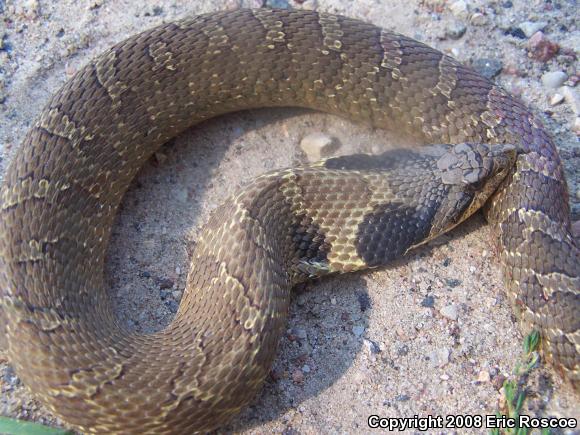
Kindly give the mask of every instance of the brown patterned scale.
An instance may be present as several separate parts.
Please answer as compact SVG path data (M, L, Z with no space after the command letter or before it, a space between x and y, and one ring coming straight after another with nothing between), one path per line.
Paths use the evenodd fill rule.
M378 266L455 226L487 200L485 214L496 230L509 297L527 325L541 329L545 352L555 366L577 389L580 384L580 253L571 236L567 190L561 163L550 135L528 109L497 86L443 54L409 38L352 19L314 12L286 10L239 10L190 18L151 29L119 43L77 73L49 102L11 162L0 192L0 337L19 376L52 411L83 432L176 433L211 430L226 421L250 401L268 371L285 318L291 284L314 276ZM261 176L215 214L197 243L185 293L175 320L163 331L140 337L121 328L113 315L103 280L103 262L116 210L130 181L146 160L168 139L204 119L235 110L275 106L302 106L326 111L381 127L403 130L429 143L461 144L430 147L421 152L401 151L378 157L352 156Z

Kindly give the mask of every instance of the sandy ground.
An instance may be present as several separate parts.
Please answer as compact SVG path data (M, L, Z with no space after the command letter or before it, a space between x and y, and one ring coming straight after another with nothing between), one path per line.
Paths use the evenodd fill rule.
M367 416L408 417L415 415L492 414L497 410L502 379L511 375L521 350L522 337L503 292L497 259L490 242L491 234L479 215L451 234L384 270L331 278L297 289L291 308L287 334L282 338L272 374L255 403L224 430L245 433L367 433ZM146 332L158 330L169 322L178 305L188 267L188 250L212 209L252 178L268 170L306 161L298 143L308 133L323 132L339 141L336 155L361 151L373 153L401 144L400 139L327 115L301 110L251 110L211 120L174 139L145 166L125 198L110 250L107 271L118 312L130 328ZM568 101L553 107L548 103L557 91L545 87L540 78L544 72L562 70L570 77L567 84L574 86L578 77L572 49L580 47L575 1L491 0L469 2L465 15L446 0L347 0L289 1L291 7L304 7L352 16L407 34L451 54L467 64L489 58L503 62L503 72L495 79L541 112L556 137L567 170L575 219L580 217L580 147L573 131L574 113ZM168 0L0 1L1 22L0 79L0 179L13 152L49 97L81 66L105 48L142 29L191 14L262 5L262 0L176 1ZM548 368L542 367L529 379L525 414L580 417L579 398ZM0 352L0 415L61 424L30 396ZM526 52L527 37L507 35L523 21L546 21L545 35L565 49L550 61L531 60ZM449 30L464 26L465 34L457 39L449 37ZM267 2L284 6L286 1Z

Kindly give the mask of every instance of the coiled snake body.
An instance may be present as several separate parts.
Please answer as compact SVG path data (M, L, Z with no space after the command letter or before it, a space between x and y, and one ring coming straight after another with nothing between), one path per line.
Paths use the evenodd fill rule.
M259 388L269 368L285 318L291 284L310 277L378 266L456 225L493 193L485 206L485 214L496 230L508 295L527 323L541 329L545 354L576 389L580 384L580 254L571 236L567 190L561 164L551 137L528 109L497 86L441 53L406 37L351 19L317 12L258 9L210 14L166 24L135 36L110 49L81 70L49 102L10 164L0 195L0 340L7 343L8 356L20 377L58 415L83 432L162 433L211 430L243 408ZM216 212L196 245L185 293L175 320L164 331L143 337L123 330L113 316L103 279L104 256L118 204L135 173L161 144L195 123L226 112L264 106L301 106L331 112L377 126L404 130L428 142L462 145L433 147L423 152L399 151L374 159L362 155L332 159L301 168L264 175Z

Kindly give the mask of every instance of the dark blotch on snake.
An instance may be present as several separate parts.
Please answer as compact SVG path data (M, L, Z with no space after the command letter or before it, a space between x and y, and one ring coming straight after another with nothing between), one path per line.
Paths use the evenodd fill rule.
M427 237L432 227L432 223L436 213L436 207L428 208L413 208L395 203L379 204L372 212L368 214L358 228L356 245L357 253L370 267L382 265L399 257L410 247Z

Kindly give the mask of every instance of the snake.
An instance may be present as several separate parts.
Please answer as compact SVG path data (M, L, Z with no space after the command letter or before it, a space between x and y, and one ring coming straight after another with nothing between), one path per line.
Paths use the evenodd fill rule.
M292 286L307 279L381 266L453 228L480 207L493 229L509 300L524 325L540 330L544 356L577 392L580 385L580 254L571 232L567 187L562 164L551 136L535 114L499 86L446 55L408 37L354 19L315 11L276 9L242 9L184 18L137 34L107 50L84 66L53 96L29 130L10 163L0 190L0 340L18 376L55 415L77 430L88 433L192 433L213 431L250 403L269 372L286 319ZM425 148L389 151L379 156L359 155L336 157L259 176L215 211L196 242L182 300L174 320L164 330L146 335L127 330L115 316L104 278L105 255L119 203L136 173L161 145L189 127L215 116L245 109L283 106L303 107L331 113L373 126L403 132L429 144Z

